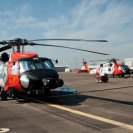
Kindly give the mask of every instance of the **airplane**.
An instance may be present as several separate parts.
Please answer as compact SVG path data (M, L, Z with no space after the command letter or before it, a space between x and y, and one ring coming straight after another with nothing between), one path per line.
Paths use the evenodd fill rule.
M11 40L0 41L0 45L2 45L2 47L0 47L0 52L7 50L12 48L13 51L9 53L9 54L5 52L1 54L0 65L0 99L3 100L7 100L7 97L14 98L18 97L19 94L27 94L32 95L32 94L45 96L49 96L52 89L55 89L63 86L64 82L60 77L58 73L55 68L54 63L53 65L52 59L44 57L38 57L40 56L36 53L29 52L25 52L25 46L39 46L63 48L77 50L85 52L89 52L103 55L107 55L109 54L92 51L64 46L56 45L45 44L35 43L38 41L49 41L47 40L56 41L77 41L98 42L108 42L105 40L94 40L74 39L43 39L29 40L18 38ZM56 63L58 62L56 59Z

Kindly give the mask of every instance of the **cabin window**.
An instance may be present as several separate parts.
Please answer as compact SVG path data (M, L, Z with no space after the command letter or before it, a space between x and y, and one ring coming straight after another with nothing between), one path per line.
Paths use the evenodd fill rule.
M12 75L17 75L18 73L18 63L16 63L12 65L12 72L11 70Z
M0 62L0 86L3 87L5 86L7 79L7 64L2 62L1 60Z
M111 68L108 68L108 71L111 71Z

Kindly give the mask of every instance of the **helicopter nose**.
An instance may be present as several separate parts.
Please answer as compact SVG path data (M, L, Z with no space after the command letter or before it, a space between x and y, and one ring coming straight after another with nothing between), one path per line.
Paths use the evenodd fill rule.
M53 89L57 87L57 81L54 79L42 79L43 84L46 88L50 88Z
M58 81L54 79L42 79L43 84L46 88L50 88L53 89L58 87L62 87L64 83L65 82L61 79L58 80Z
M59 79L58 83L58 87L62 87L64 83L65 82L61 79Z

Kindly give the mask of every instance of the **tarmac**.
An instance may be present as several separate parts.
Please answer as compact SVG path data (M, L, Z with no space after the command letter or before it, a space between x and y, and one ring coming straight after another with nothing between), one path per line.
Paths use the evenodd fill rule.
M68 93L60 92L57 90L53 90L50 97L40 98L30 97L27 99L20 99L12 100L10 99L6 101L0 101L0 133L5 133L3 132L12 133L133 133L133 74L129 79L128 77L122 78L109 78L109 83L96 83L96 75L91 75L84 73L60 73L60 77L64 80L65 83L63 87L72 89L78 91L73 93Z

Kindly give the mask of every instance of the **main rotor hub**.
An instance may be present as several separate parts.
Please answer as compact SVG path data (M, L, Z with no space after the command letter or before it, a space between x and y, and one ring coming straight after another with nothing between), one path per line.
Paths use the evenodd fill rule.
M25 39L17 38L13 40L11 40L9 41L9 45L14 46L24 46L28 44L28 41Z
M17 38L13 40L9 40L8 44L11 46L12 46L13 50L14 51L21 52L19 51L24 52L24 46L28 45L28 41L25 39ZM20 50L20 48L22 45L22 50ZM16 51L15 49L16 46Z

